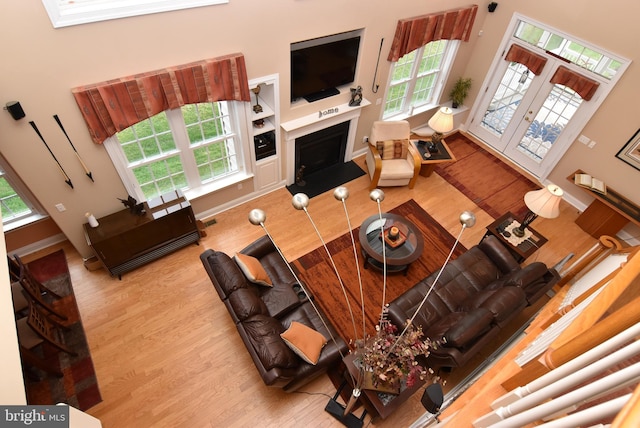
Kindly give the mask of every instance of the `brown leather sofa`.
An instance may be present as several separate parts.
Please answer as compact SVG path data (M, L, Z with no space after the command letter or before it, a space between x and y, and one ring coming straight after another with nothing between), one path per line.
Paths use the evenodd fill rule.
M296 390L314 378L326 372L328 368L339 363L341 359L340 351L345 356L348 352L348 347L336 332L323 313L324 324L319 317L270 239L265 235L239 252L254 257L260 262L274 286L266 287L249 281L233 258L222 252L208 249L199 256L215 288L233 320L244 343L257 369L266 385L281 388L288 392ZM321 333L329 341L322 349L319 359L315 365L307 363L289 348L280 336L295 320ZM327 328L331 329L331 333L335 339L334 344Z
M462 366L496 336L523 308L534 303L556 283L560 277L554 269L548 269L544 263L534 262L522 268L504 246L494 236L490 236L448 264L414 320L414 324L422 327L424 336L438 341L444 339L444 343L432 351L427 362L431 368ZM438 270L408 290L389 304L389 319L399 327L404 327L406 321L412 317L437 275Z

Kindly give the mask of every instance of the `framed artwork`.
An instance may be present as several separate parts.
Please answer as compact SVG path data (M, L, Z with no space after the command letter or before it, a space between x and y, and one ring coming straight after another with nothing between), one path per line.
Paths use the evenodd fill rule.
M640 171L640 128L628 141L616 155L616 157L627 163Z

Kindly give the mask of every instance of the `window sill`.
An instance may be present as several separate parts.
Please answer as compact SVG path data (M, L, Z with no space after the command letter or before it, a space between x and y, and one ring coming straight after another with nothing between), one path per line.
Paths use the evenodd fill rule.
M24 218L5 224L3 224L2 228L4 232L8 232L41 220L46 218L49 216L37 213Z
M411 114L406 113L402 113L384 118L385 121L392 120L406 120L410 118L428 111L437 109L442 105L435 104L427 104L414 109ZM443 104L442 106L444 106L447 104Z
M211 183L206 184L196 189L191 189L183 192L188 201L192 200L237 184L253 178L254 174L249 174L245 172L239 172L222 179L217 180Z

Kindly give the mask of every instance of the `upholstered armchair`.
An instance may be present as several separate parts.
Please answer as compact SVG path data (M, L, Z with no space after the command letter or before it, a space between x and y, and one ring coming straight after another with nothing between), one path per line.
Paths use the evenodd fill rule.
M413 188L420 172L421 164L420 154L410 140L410 124L406 121L375 121L370 134L366 162L369 175L371 179L370 190L378 187L401 186L407 185Z

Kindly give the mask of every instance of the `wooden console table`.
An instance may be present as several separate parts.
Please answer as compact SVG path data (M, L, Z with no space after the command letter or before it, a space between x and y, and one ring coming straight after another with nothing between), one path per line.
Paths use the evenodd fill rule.
M112 276L120 276L125 273L192 243L198 243L200 238L195 218L190 204L186 199L175 192L171 192L153 200L144 203L145 213L141 215L132 214L128 209L120 211L98 219L99 225L94 228L85 223L84 230L87 243L92 249L97 257Z
M595 198L593 202L584 210L575 221L576 224L589 234L597 239L602 235L615 236L629 221L640 226L640 207L639 207L614 190L607 186L607 194L603 195L599 193L583 187L577 186ZM578 169L575 173L566 178L573 183L575 174L585 173Z

